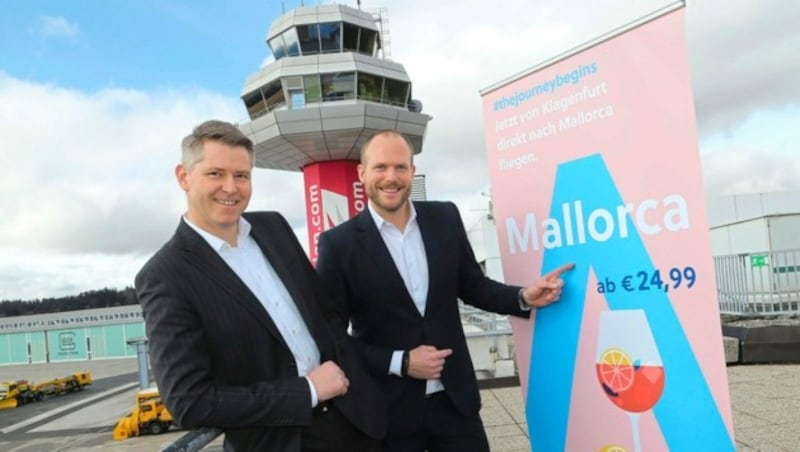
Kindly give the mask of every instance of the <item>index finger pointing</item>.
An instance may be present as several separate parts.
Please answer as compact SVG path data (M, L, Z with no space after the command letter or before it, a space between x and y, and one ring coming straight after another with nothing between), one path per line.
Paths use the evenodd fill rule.
M558 278L564 273L571 270L575 267L575 263L569 263L557 268L546 275L544 279L550 280L554 278Z

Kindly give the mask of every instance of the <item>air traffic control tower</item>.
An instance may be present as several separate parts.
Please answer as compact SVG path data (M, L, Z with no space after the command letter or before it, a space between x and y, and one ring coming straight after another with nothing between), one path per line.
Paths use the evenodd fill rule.
M421 152L427 123L432 117L421 113L421 102L412 99L412 84L402 65L385 58L381 34L382 22L378 16L343 5L329 4L294 9L272 22L266 41L276 60L247 78L241 94L251 120L238 126L255 143L256 167L303 172L304 178L310 257L316 263L318 237L320 233L354 215L366 207L367 197L357 174L360 145L375 131L394 128L408 138L417 154Z

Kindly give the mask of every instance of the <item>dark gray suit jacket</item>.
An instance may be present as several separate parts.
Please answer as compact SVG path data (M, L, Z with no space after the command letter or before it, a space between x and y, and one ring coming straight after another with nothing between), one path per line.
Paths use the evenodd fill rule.
M463 415L474 413L480 409L480 397L476 379L459 315L458 299L487 311L524 317L528 317L531 312L521 310L518 301L519 287L506 285L486 278L474 256L458 211L454 204L442 202L414 202L428 263L429 285L425 315L420 315L368 210L363 211L346 222L322 234L319 241L317 271L342 303L338 309L352 322L352 333L360 342L371 369L389 398L389 423L392 434L406 434L416 431L416 425L424 419L425 381L387 375L393 350L410 350L422 344L432 345L440 349L451 348L454 353L446 359L441 379L452 402Z
M162 396L177 422L184 427L216 427L225 429L225 450L300 451L301 428L310 425L312 419L311 396L307 380L298 376L295 360L271 318L256 297L200 235L181 220L174 236L147 262L136 277L136 292L144 313L152 366ZM357 427L370 436L380 439L385 433L386 423L384 399L368 374L357 351L341 325L331 329L329 322L340 322L313 268L285 219L274 211L244 214L252 226L251 234L287 288L321 352L321 361L334 360L344 370L350 381L348 395L334 399L335 406Z

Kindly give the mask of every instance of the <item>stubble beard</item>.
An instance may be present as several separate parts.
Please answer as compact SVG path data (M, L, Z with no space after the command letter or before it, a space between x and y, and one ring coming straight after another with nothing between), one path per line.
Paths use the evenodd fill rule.
M389 204L381 200L381 189L376 188L368 192L370 199L375 206L388 213L396 213L405 207L410 197L410 189L406 188L399 188L400 198L396 203Z

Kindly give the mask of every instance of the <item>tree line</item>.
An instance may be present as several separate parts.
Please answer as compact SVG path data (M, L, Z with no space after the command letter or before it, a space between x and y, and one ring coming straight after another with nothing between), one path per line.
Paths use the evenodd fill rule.
M81 293L77 295L54 298L47 298L32 300L10 300L0 301L0 317L8 317L71 311L138 304L133 287L128 287L120 290L106 288Z

